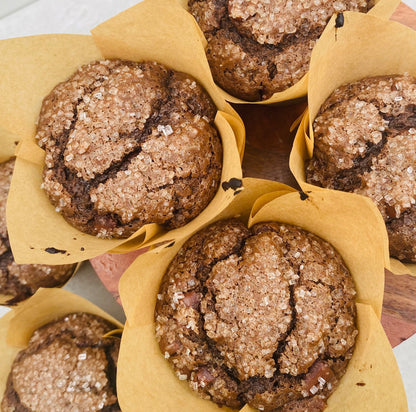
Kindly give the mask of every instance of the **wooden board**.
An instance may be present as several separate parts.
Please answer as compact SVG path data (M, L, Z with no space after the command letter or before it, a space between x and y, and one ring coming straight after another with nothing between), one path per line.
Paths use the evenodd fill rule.
M294 137L294 133L290 133L289 129L295 119L302 114L307 105L306 99L295 104L283 106L240 105L235 107L245 123L247 136L243 167L244 176L268 179L285 183L294 187L298 187L289 169L288 160ZM416 332L416 277L405 275L397 276L386 271L385 278L385 288L382 318L382 323L391 344L395 346ZM118 299L118 281L123 272L140 252L136 251L123 255L116 255L108 254L92 259L91 263L100 278L109 291ZM404 4L400 5L391 18L416 30L416 12Z

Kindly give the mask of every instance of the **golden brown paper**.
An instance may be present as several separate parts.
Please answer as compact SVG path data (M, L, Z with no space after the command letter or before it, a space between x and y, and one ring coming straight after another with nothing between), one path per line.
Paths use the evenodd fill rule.
M194 57L204 53L200 38L195 32L195 23L179 5L168 0L147 0L103 23L93 30L94 42L90 36L73 36L67 35L37 36L0 42L0 50L5 52L0 67L5 73L7 67L14 67L13 71L7 71L8 81L14 85L9 90L0 77L0 92L3 88L12 100L16 95L24 105L24 117L19 104L8 109L8 119L15 119L23 115L22 127L14 130L12 121L8 122L0 114L0 132L4 128L20 135L23 140L17 150L17 161L9 196L8 211L9 236L15 258L18 263L33 263L56 264L71 263L88 259L109 251L122 253L168 240L182 238L222 211L233 199L232 190L225 191L220 187L216 195L201 215L181 228L168 232L156 224L145 225L128 239L101 239L81 232L70 225L57 213L44 192L40 189L44 159L44 151L40 149L34 139L36 119L43 99L57 83L64 80L81 64L104 57L138 60L156 60L177 70L185 71L199 80L211 96L219 109L215 122L222 138L223 152L222 182L235 178L242 179L241 162L244 149L245 133L243 123L231 106L225 101L212 81L208 67ZM29 65L21 72L21 60ZM45 250L57 252L51 254Z
M387 21L368 15L363 15L358 13L346 12L344 16L344 26L336 31L332 19L319 41L312 54L310 66L308 93L308 109L305 113L297 132L290 157L289 166L296 179L303 190L319 190L316 186L309 184L305 181L305 161L311 158L313 150L313 136L312 123L323 103L336 88L344 84L353 82L368 76L408 73L416 75L415 43L416 39L415 31L396 22ZM394 272L415 274L415 265L404 265L396 260L392 263ZM390 269L390 262L386 262L386 267Z
M275 220L298 225L317 234L332 243L342 255L353 276L357 290L358 329L359 333L353 357L340 386L329 399L327 411L356 410L379 410L381 404L385 410L406 410L406 398L398 369L389 343L378 319L381 308L384 279L383 263L387 248L383 233L384 223L375 211L375 206L363 197L352 198L341 192L320 192L308 193L309 198L302 202L299 192L281 184L253 179L244 179L245 189L217 219L238 216L251 225L257 222ZM186 239L169 247L160 247L138 257L123 275L120 282L120 294L127 317L126 327L123 335L118 366L118 398L123 411L136 411L139 404L141 410L157 410L182 411L186 410L217 411L230 409L220 408L213 402L201 399L189 387L187 383L179 380L159 349L154 330L154 310L161 280L168 266ZM346 203L352 207L351 213L345 215L339 206ZM358 208L368 210L363 217L357 219L355 213ZM241 411L254 411L246 405ZM364 382L365 386L357 386L355 382ZM367 244L370 237L374 249ZM389 390L385 391L385 382L389 383Z
M2 98L0 102L0 132L7 131L21 139L34 136L36 123L43 98L50 92L55 85L70 76L80 64L84 64L90 61L103 58L90 36L61 34L59 35L45 35L17 38L0 41L0 71L1 75L0 84L0 94Z
M393 274L400 275L408 274L411 275L416 276L416 264L412 264L408 263L405 264L394 258L390 258L390 270Z
M25 347L34 331L40 327L58 318L70 313L77 312L86 312L100 316L114 324L116 328L123 328L123 325L111 316L90 302L74 294L63 289L39 289L34 295L16 308L12 310L4 316L0 318L0 351L1 355L0 370L0 404L4 393L9 372L14 359L18 352Z
M5 306L7 306L7 302L11 300L15 296L11 295L0 294L0 305Z
M297 83L285 90L280 92L274 93L270 98L265 100L252 102L243 100L229 94L229 93L217 86L224 99L232 103L245 104L260 104L265 105L281 103L295 100L306 96L308 92L308 73L306 73ZM380 18L388 19L400 3L400 0L375 0L375 6L367 13ZM188 0L177 0L184 9L188 10ZM206 41L202 32L195 20L195 24L198 28L199 34L202 39L202 43L206 46ZM334 24L333 18L328 25L332 28ZM319 41L321 42L322 35Z

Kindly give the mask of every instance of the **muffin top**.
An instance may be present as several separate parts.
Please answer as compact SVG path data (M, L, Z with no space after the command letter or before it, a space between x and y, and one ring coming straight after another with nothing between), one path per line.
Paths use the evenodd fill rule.
M276 223L257 224L250 229L236 219L218 222L203 230L187 241L169 266L161 284L155 312L156 334L161 351L171 364L180 380L187 380L191 388L202 397L232 408L240 408L246 403L260 410L324 410L325 400L334 389L345 370L352 353L357 333L355 321L354 285L350 274L338 253L327 243L314 235L294 226Z
M307 166L306 177L308 182L329 188L357 193L370 197L377 205L385 221L389 235L391 255L405 261L416 262L416 96L416 79L408 75L369 77L336 89L322 106L313 124L315 141L313 157Z
M46 152L43 187L52 203L68 222L83 232L105 238L115 237L126 238L146 223L159 223L168 229L182 226L198 215L214 197L220 181L222 165L222 145L214 123L217 108L207 93L189 75L171 70L157 63L108 60L82 66L66 81L56 86L43 102L38 122L37 137L40 145Z
M116 390L116 369L120 339L115 337L103 338L104 334L114 329L112 324L96 315L81 313L73 313L50 323L35 331L32 336L26 349L19 352L13 364L8 378L6 390L1 406L3 412L14 411L62 411L66 410L95 411L119 411Z
M9 242L6 224L6 208L7 198L11 182L15 162L14 157L8 161L0 164L0 294L13 296L7 303L14 304L27 298L34 294L39 287L53 287L63 285L70 277L73 273L76 265L60 265L18 264L14 261Z
M189 8L208 40L207 56L215 81L224 89L234 96L251 101L267 99L274 93L282 91L292 86L302 78L308 70L311 51L332 15L347 10L365 12L374 5L372 0L351 1L347 0L299 0L294 2L286 0L189 0Z

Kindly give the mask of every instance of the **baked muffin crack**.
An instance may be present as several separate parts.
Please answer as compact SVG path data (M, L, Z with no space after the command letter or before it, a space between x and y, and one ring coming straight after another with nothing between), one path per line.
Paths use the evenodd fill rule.
M335 251L320 239L297 228L275 223L258 224L249 230L237 219L215 223L192 237L182 248L169 266L160 286L155 312L156 334L162 354L172 365L179 379L188 381L191 388L197 391L200 396L233 408L240 408L246 403L261 410L277 410L293 403L307 407L318 403L323 410L325 399L345 371L346 363L340 356L350 359L356 336L355 319L354 286L347 269Z
M113 325L107 321L97 316L84 313L72 313L45 325L35 331L32 336L26 349L18 353L12 365L1 407L3 411L10 411L21 410L30 412L36 410L49 411L73 409L80 410L103 411L119 411L116 393L115 378L115 371L118 354L119 339L113 337L103 338L102 335L112 330Z
M84 232L104 238L116 237L125 239L146 223L158 223L169 229L183 226L199 214L213 198L220 184L222 163L222 145L214 120L217 110L210 97L195 80L188 75L174 71L156 63L148 62L141 63L113 60L107 60L83 66L68 80L60 84L44 99L38 123L37 139L46 152L43 187L52 203L68 222Z
M313 156L306 165L306 180L310 183L324 187L357 193L368 197L375 202L386 223L389 236L390 254L395 257L406 262L414 262L416 258L416 161L416 89L414 76L405 75L378 76L362 79L353 83L341 86L330 95L321 107L313 123L315 142Z

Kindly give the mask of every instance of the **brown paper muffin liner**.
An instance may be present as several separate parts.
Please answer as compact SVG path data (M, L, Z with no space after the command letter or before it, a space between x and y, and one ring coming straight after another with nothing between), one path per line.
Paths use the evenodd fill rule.
M18 136L6 132L0 128L0 163L6 162L8 160L12 157L17 146L19 142ZM8 295L0 293L0 305L9 306L9 301L15 297L12 295ZM63 287L72 277L76 273L80 266L79 262L75 267L71 276L61 285L58 287ZM21 304L19 303L12 305L15 306Z
M149 224L142 227L128 239L101 239L81 232L68 224L52 205L41 188L44 152L35 141L35 126L43 98L50 92L55 85L69 77L79 65L98 59L114 58L138 61L154 60L176 70L188 73L197 79L211 96L218 109L215 123L221 135L223 150L223 166L221 183L242 178L241 162L244 149L245 133L242 121L214 84L208 67L200 56L205 55L200 37L195 34L195 22L178 4L164 0L148 0L123 12L98 26L92 30L93 36L69 35L46 35L0 41L0 71L4 74L0 80L0 91L4 97L0 105L0 133L4 131L11 147L17 135L22 141L16 152L17 159L8 204L8 223L10 240L17 263L42 263L46 264L69 263L85 260L109 251L121 253L169 240L181 239L221 212L234 198L233 190L224 190L221 184L214 198L200 215L185 226L168 232L156 224ZM172 9L176 10L176 14L172 16Z
M339 86L370 76L408 73L416 75L415 43L416 35L414 30L395 22L382 20L376 17L346 11L344 15L344 24L342 28L335 29L333 18L312 53L309 76L308 95L308 108L305 112L298 128L291 153L289 163L290 169L303 190L318 190L319 188L306 182L305 177L305 161L312 157L314 142L312 124L321 106L330 94ZM390 263L386 262L386 268L398 274L411 274L416 275L416 264L404 264L397 260L392 258Z
M247 101L233 96L224 90L217 86L224 98L226 100L232 103L243 104L259 104L268 105L288 102L305 97L308 92L308 73L306 73L299 81L289 88L281 92L274 93L269 99L258 101ZM400 0L375 0L375 6L366 13L384 19L389 19L394 11L400 3ZM194 21L205 48L207 44L206 40L196 21ZM177 0L185 10L188 10L188 0ZM327 27L331 30L334 26L334 17L332 18ZM318 43L327 42L321 39L325 36L321 35Z
M388 410L407 411L406 397L398 368L390 345L379 321L383 296L384 276L384 258L388 252L384 234L384 222L380 219L376 207L364 197L351 197L341 192L319 191L308 193L306 198L290 187L274 182L255 179L244 179L245 190L213 221L237 216L250 226L261 221L279 221L297 225L314 233L333 244L340 253L351 272L356 285L357 295L358 328L359 332L353 356L340 385L328 400L327 411ZM160 283L168 266L186 239L167 247L162 246L138 257L125 273L120 282L120 293L127 319L120 349L118 376L118 395L121 408L125 411L135 411L138 404L142 410L197 411L231 411L231 409L218 406L213 402L199 398L185 382L179 380L161 352L155 336L154 313ZM254 411L246 405L241 411ZM372 247L368 247L370 238ZM344 214L345 204L348 208Z
M90 302L72 293L62 289L45 289L41 288L30 298L16 308L0 318L0 351L1 355L0 370L0 404L5 391L7 379L13 362L18 352L26 347L34 331L40 327L58 318L70 313L77 312L84 312L98 315L114 324L115 328L122 329L123 325L111 316Z

